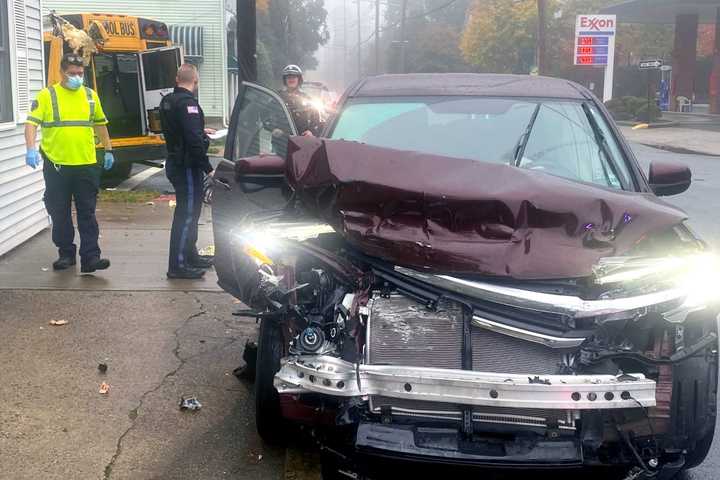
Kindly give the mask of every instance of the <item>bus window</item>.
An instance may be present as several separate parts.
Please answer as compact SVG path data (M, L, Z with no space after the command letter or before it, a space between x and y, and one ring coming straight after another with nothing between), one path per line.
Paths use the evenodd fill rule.
M136 54L114 53L97 53L94 59L97 91L105 112L112 112L112 116L108 113L110 122L108 128L112 138L132 137L144 135L143 122L141 114L138 59Z
M145 82L145 90L150 91L161 90L175 87L175 79L179 63L179 49L174 49L160 50L149 53L142 54L143 67Z

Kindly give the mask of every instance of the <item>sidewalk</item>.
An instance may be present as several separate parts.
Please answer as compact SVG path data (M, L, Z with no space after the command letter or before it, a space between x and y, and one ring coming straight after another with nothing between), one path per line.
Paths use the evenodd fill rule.
M714 156L720 156L720 132L679 127L675 127L633 130L631 127L620 126L621 131L627 140L649 146L680 153L691 153Z
M208 271L204 279L195 281L183 280L168 281L166 277L169 239L173 210L166 201L155 201L148 204L100 203L97 212L101 235L100 242L103 252L112 262L110 269L90 275L80 275L79 265L74 269L58 272L52 271L52 263L58 256L50 237L50 229L46 230L24 244L0 258L0 290L33 289L125 291L141 290L146 291L175 291L220 292L214 270ZM201 219L198 246L202 248L212 243L211 212L206 208Z

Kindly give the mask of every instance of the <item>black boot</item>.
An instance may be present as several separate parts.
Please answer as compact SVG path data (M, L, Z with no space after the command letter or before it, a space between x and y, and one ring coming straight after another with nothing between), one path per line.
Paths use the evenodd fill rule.
M81 273L92 273L98 270L104 270L110 267L110 262L108 259L100 258L94 258L87 261L83 261L81 267Z
M208 269L212 267L214 263L212 256L205 256L199 255L191 259L188 263L192 268L203 269Z
M76 261L75 257L64 257L60 256L53 264L53 270L64 270L69 268L72 266L76 265Z
M203 277L205 273L205 271L201 269L193 268L189 268L180 268L176 270L168 271L167 276L168 279L199 279Z

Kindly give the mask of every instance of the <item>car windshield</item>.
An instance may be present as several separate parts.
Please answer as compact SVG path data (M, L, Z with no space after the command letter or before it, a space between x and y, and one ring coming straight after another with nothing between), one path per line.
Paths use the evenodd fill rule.
M613 135L604 118L591 104L578 101L467 97L405 97L401 98L363 98L351 100L341 112L330 138L357 141L376 146L498 163L503 163L603 186L620 189L630 185L629 172Z

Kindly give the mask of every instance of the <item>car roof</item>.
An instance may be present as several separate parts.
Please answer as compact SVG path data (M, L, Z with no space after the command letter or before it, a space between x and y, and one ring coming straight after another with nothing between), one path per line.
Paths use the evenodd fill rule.
M571 81L550 77L523 75L456 73L442 73L440 74L391 74L368 77L358 82L349 94L349 98L364 97L424 96L475 96L524 97L574 99L580 100L590 98L590 93L583 87Z

